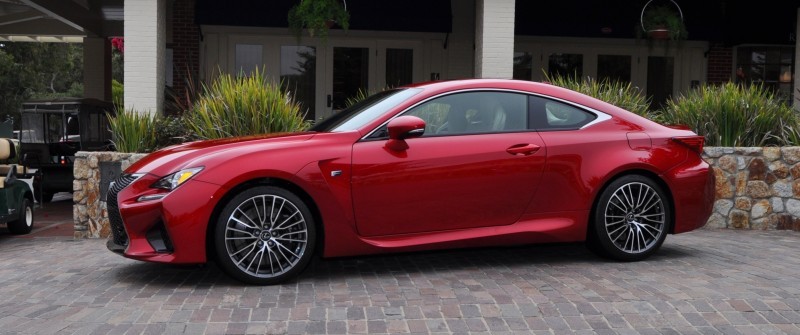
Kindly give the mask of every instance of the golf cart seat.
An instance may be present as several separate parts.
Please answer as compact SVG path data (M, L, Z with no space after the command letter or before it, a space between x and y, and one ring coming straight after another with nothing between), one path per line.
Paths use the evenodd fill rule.
M0 189L5 188L5 183L10 183L18 177L25 176L27 173L27 169L25 166L16 164L0 164ZM8 160L16 157L16 149L12 139L0 138L0 160Z

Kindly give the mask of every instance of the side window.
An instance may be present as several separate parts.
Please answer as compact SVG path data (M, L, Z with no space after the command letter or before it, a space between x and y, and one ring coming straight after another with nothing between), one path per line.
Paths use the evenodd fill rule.
M525 130L528 125L526 96L521 94L504 92L469 92L452 94L434 99L415 107L404 114L419 117L425 121L427 126L425 136L438 136L516 131Z
M443 99L437 99L430 101L416 107L404 115L410 115L418 117L424 120L426 124L426 128L424 136L429 136L437 133L442 129L447 127L448 115L450 112L452 105L447 101L443 101Z
M531 127L537 130L567 130L578 129L594 120L597 116L584 110L565 103L536 96L529 97L531 117Z

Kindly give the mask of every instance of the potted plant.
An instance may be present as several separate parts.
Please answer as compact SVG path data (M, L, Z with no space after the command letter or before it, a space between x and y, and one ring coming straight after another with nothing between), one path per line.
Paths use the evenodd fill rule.
M649 7L647 5L643 8L641 16L641 23L643 31L646 32L648 37L655 40L681 40L686 39L688 35L680 7L673 1L674 6L661 5Z
M346 9L336 0L300 0L300 3L291 8L288 14L288 21L290 30L300 39L302 34L302 29L307 29L311 37L327 38L329 29L335 25L341 26L346 31L349 27L349 14Z

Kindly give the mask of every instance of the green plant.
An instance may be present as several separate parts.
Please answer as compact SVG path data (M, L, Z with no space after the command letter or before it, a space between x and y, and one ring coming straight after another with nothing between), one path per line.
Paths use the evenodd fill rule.
M705 85L679 96L677 100L668 102L661 116L665 124L686 125L698 134L705 136L707 146L776 146L797 144L800 137L797 133L798 117L791 107L778 100L772 91L760 85L741 86L730 82L722 85Z
M112 79L112 101L116 110L124 110L124 85L115 79Z
M156 148L156 117L147 113L141 113L129 108L128 110L118 110L115 116L108 115L110 128L112 133L112 141L117 151L121 152L140 153L150 152Z
M683 40L688 37L688 33L686 27L680 14L672 7L664 5L660 5L647 8L645 8L642 14L641 22L643 30L648 33L661 29L664 29L668 31L669 39L674 40Z
M170 87L165 87L165 95L167 99L165 103L165 115L181 115L193 109L193 105L200 93L199 87L201 87L199 83L187 66L183 79L183 92L175 90Z
M300 131L306 129L308 125L300 111L300 104L296 102L291 94L282 90L279 84L268 81L262 71L257 69L248 76L241 76L235 77L229 74L222 74L215 79L210 86L203 86L203 91L193 103L192 111L184 116L188 129L201 139L208 139L282 132Z
M300 40L303 29L307 29L311 37L317 36L323 40L327 38L329 29L333 24L337 24L345 30L349 29L349 14L337 0L300 0L300 3L291 8L288 14L288 21L290 30L295 34L298 40Z
M783 131L781 136L785 139L786 142L785 145L794 146L800 145L800 129L797 128L800 126L800 121L795 120L793 123L791 119L785 121L781 119L781 128Z
M156 135L155 148L158 149L191 141L196 139L187 128L186 121L182 116L167 115L162 117L156 118L154 126Z
M345 108L348 108L364 100L370 96L379 92L367 90L362 88L359 88L359 89L354 96L348 97L345 101Z
M580 79L574 76L549 75L545 73L545 81L553 85L579 92L611 104L639 115L650 118L655 118L655 115L650 112L650 101L642 92L639 88L634 86L629 82L623 82L608 80L598 81L590 77Z

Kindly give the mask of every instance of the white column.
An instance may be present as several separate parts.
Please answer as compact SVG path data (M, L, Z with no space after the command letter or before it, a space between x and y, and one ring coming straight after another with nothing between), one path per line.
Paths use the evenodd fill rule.
M796 42L795 53L794 68L795 66L794 79L794 96L793 105L796 111L800 111L800 90L800 70L800 7L798 7L797 14L795 41Z
M112 101L111 78L111 48L110 39L103 37L95 38L84 38L83 43L84 68L83 73L84 92L83 94L85 98L93 98L108 101Z
M479 78L513 78L513 68L515 9L515 0L476 0L476 18L475 75Z
M124 98L125 108L135 110L141 113L155 113L162 114L164 102L166 21L166 0L124 0L124 32L125 38L124 61Z

